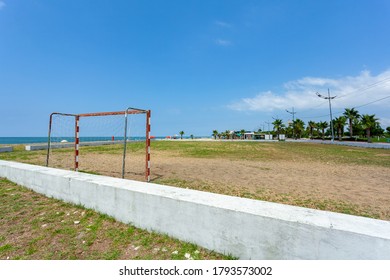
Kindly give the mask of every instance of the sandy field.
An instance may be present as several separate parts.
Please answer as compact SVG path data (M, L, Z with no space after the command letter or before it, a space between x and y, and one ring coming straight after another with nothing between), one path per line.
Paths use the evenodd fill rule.
M350 212L342 208L355 207L367 214L375 213L374 217L390 220L390 169L385 167L370 166L332 162L320 162L302 157L261 161L241 159L231 159L184 157L174 153L165 151L153 151L152 156L152 171L151 178L152 182L230 195L259 199L328 210ZM117 155L96 153L81 155L80 169L115 177L121 177L121 158ZM127 157L126 179L144 180L144 155L137 154ZM389 157L389 153L381 154L379 149L378 156Z

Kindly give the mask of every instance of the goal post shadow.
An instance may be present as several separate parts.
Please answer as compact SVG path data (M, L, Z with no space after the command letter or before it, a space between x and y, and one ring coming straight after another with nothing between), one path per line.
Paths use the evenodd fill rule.
M53 122L53 116L74 117L74 158L73 163L75 172L79 171L79 160L80 138L80 127L79 123L82 118L122 115L124 116L124 129L123 144L122 167L122 172L121 177L124 178L125 176L126 156L128 137L128 119L129 115L140 114L145 114L145 148L145 181L150 182L150 172L151 168L150 159L151 159L150 152L150 141L151 137L150 133L151 129L151 110L140 109L131 107L128 107L125 111L106 112L102 112L78 114L74 114L55 112L51 113L49 120L48 137L46 161L46 166L49 167L50 155L50 151L54 148L51 140L52 136ZM62 146L61 145L65 147L65 144L61 143L56 145L56 149ZM114 140L112 138L112 143Z

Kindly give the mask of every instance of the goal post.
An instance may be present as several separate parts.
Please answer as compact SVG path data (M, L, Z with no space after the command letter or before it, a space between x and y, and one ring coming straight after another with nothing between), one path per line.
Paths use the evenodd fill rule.
M121 177L124 178L126 170L126 158L128 138L128 119L130 115L135 115L144 114L146 118L145 121L145 172L145 179L148 183L150 180L150 141L151 137L150 132L151 124L150 126L151 110L140 109L129 107L123 111L90 113L78 114L61 113L57 112L50 114L48 134L47 152L46 159L46 166L49 166L51 152L53 148L65 148L74 147L73 166L75 171L79 171L79 167L80 153L79 155L80 146L83 145L80 141L80 134L83 130L83 127L80 128L80 121L86 119L97 117L102 117L123 116L122 122L119 129L123 129L123 136L119 136L124 139L114 141L114 135L111 140L105 139L103 144L117 144L122 142L123 144L122 164ZM52 139L54 135L52 135L54 126L53 121L55 117L60 118L67 118L68 126L68 130L74 130L74 134L69 137L62 137L62 138L70 139L71 143L67 143L67 140L62 140L61 143L53 143ZM90 143L83 143L86 145L94 145ZM67 135L70 135L69 131Z
M137 114L144 113L146 116L146 127L145 131L146 133L145 137L146 145L145 144L146 148L145 155L146 153L145 166L145 178L148 183L150 180L150 170L151 166L150 161L150 141L151 137L150 133L151 129L151 110L145 110L133 108L129 107L130 108L127 108L125 112L124 143L123 159L122 168L122 178L124 178L126 161L127 140L128 124L128 115L131 114Z

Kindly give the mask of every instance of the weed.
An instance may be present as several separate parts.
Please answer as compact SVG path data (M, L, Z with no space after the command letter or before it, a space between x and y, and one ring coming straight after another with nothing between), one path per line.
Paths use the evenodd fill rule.
M10 251L15 247L9 244L5 244L7 245L0 246L0 253L4 253L5 252Z
M131 225L126 225L118 222L108 215L100 214L79 205L71 205L58 200L42 196L8 181L0 178L0 194L7 194L0 197L0 260L12 255L12 259L120 259L128 258L135 259L174 259L168 250L156 250L156 248L185 248L181 251L193 249L194 247L171 237L139 229ZM227 257L198 247L199 259L226 259ZM12 206L16 203L20 205L30 205L28 210L16 210ZM17 199L11 199L10 193L18 194ZM75 224L76 219L81 223ZM13 237L8 240L8 236Z

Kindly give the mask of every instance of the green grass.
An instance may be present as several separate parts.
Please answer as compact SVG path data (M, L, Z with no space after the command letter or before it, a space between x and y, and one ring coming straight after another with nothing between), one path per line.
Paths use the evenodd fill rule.
M263 147L264 143L247 142L195 142L187 141L183 142L175 141L156 141L152 143L152 150L161 151L177 152L180 156L200 158L212 158L235 159L241 159L245 156L249 156L249 159L259 159L271 156L271 152L265 148L272 147L267 145Z
M371 139L372 143L390 143L390 134L389 136L381 137L379 139L376 137L372 137ZM365 141L367 141L367 138L362 139Z
M165 235L139 229L131 225L127 225L116 221L113 218L76 205L67 204L61 201L46 197L14 184L8 180L0 178L0 259L138 259L186 259L184 254L189 253L197 259L232 259L232 256L226 256L212 252L193 244L180 241Z
M390 167L390 150L352 147L346 146L317 144L315 143L302 143L280 142L275 143L255 142L242 142L236 141L228 142L174 141L152 141L151 145L152 153L167 152L184 157L203 158L221 158L221 160L285 160L304 159L321 162L330 162L346 164L369 165L386 167ZM14 152L0 154L0 159L14 161L28 162L35 164L44 164L44 162L39 162L35 159L46 155L46 151L25 151L22 146L14 146ZM116 154L123 154L123 146L119 144L115 145L81 147L81 153ZM135 153L140 154L144 153L144 142L127 143L128 154ZM73 149L56 149L55 153L70 153ZM385 155L387 156L378 156L378 154Z
M0 246L0 254L3 253L5 253L9 251L12 251L14 247L13 246L9 244L4 244L6 245Z
M289 145L281 146L280 148L291 156L298 155L306 159L310 159L314 161L338 163L346 164L367 165L375 166L390 167L390 150L381 149L363 148L345 146L320 144L300 143L289 143ZM382 156L378 157L378 154L388 155L386 156Z
M98 175L102 175L99 173L94 171L84 170L79 170L78 172L89 174Z
M17 145L13 146L13 152L0 153L0 159L2 160L17 161L21 161L21 162L34 159L38 156L41 155L46 154L46 151L25 151L24 145Z
M122 154L123 152L123 144L117 144L113 145L92 146L81 147L81 150L85 152L107 153L114 154ZM132 143L127 143L126 148L129 153L136 152L141 152L139 151L145 152L145 143L143 142L130 142Z
M363 148L345 146L310 143L303 143L281 142L274 143L256 142L240 142L236 141L228 142L217 142L165 141L156 141L152 143L152 151L167 151L176 153L183 157L206 158L221 158L221 160L283 160L305 159L311 161L340 163L347 164L368 165L390 167L390 150ZM378 154L388 155L378 157Z

